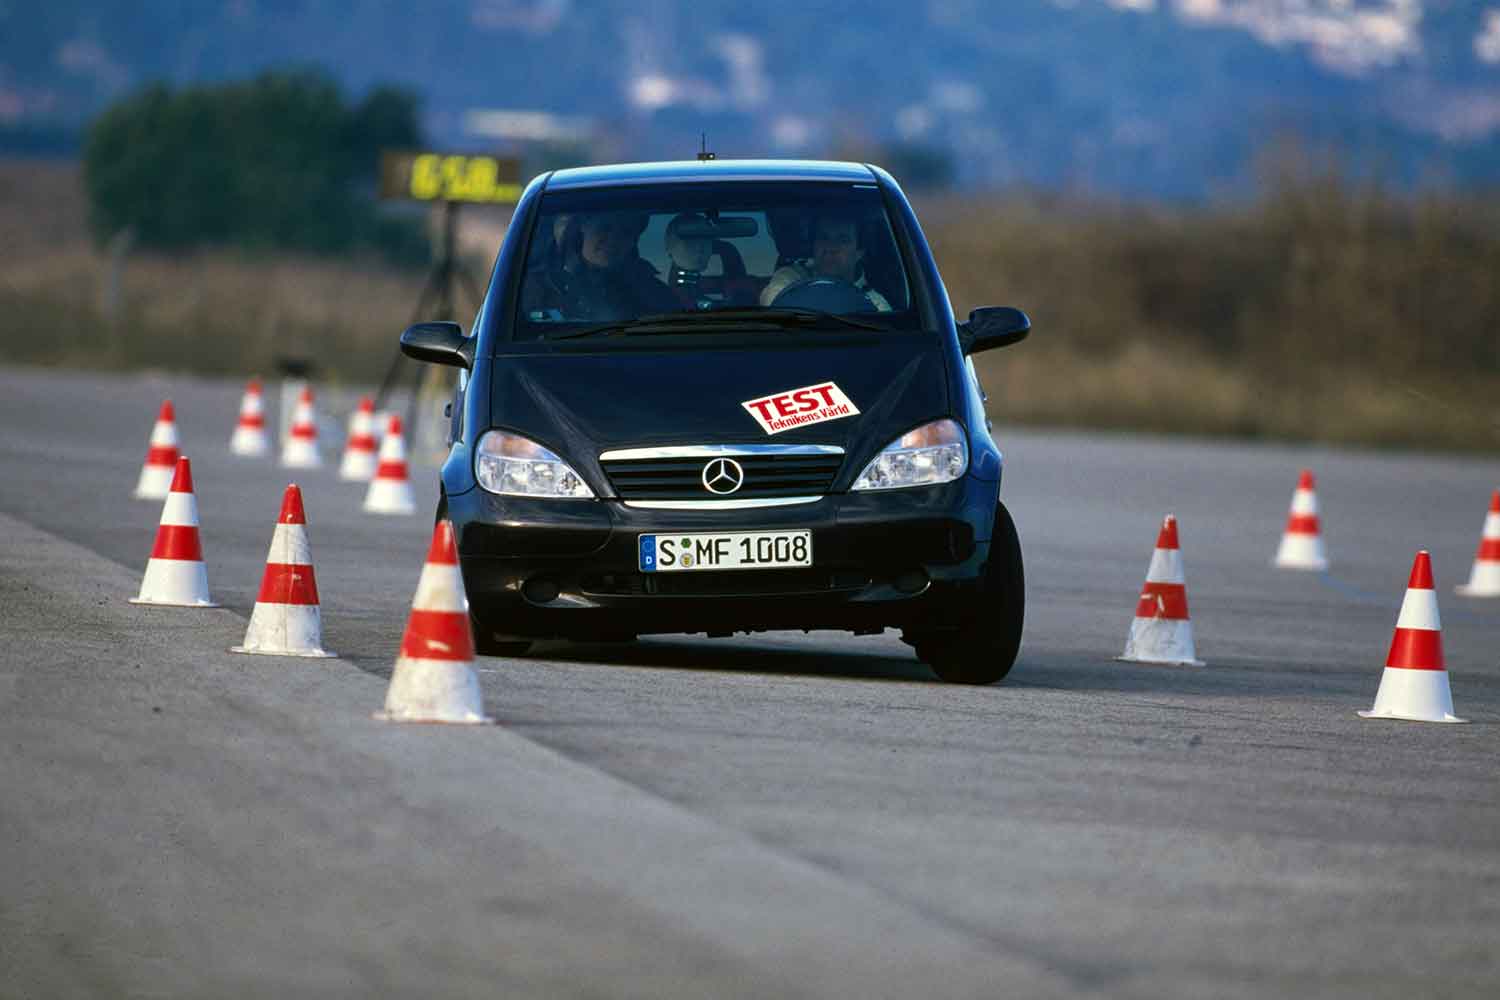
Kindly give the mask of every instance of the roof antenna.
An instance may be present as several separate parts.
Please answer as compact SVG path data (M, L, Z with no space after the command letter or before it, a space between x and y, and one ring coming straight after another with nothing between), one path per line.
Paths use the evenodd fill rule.
M716 153L708 151L706 143L706 133L700 133L701 146L696 160L703 161L710 161L716 159Z

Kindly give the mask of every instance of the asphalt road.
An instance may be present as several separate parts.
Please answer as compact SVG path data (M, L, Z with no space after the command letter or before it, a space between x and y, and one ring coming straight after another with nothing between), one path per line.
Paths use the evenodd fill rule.
M252 605L286 473L226 454L239 385L177 378L122 378L15 369L0 377L0 996L1126 996L1495 996L1500 969L1500 603L1458 599L1500 461L1002 430L1005 489L1027 556L1029 616L1020 662L1004 685L973 690L937 684L896 638L778 633L726 641L674 636L619 646L543 645L531 659L479 661L491 728L400 727L376 723L431 521L362 515L360 487L337 482L334 467L302 475L331 661L231 656ZM129 499L157 403L176 401L185 452L193 458L209 581L220 611L133 608L160 505ZM1363 721L1354 712L1371 704L1414 551L1433 551L1454 702L1467 727ZM1201 669L1116 664L1161 515L1178 515ZM1269 568L1298 468L1317 470L1332 574L1292 575Z

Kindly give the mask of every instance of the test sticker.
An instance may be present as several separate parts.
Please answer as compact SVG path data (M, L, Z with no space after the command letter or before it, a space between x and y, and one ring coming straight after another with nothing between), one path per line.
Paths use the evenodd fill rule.
M859 410L834 382L829 381L746 401L741 404L769 436L804 426L858 414Z

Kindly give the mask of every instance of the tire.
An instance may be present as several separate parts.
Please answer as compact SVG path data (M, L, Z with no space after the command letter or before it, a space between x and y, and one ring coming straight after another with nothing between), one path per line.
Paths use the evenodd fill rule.
M512 639L497 640L493 631L476 617L471 609L469 614L476 653L480 655L506 657L515 657L525 655L533 645L532 641ZM448 504L445 492L441 492L435 515L435 524L447 517Z
M937 636L918 636L914 642L918 658L929 666L942 681L953 683L984 685L999 682L1009 673L1019 652L1024 622L1025 596L1023 556L1014 523L1005 505L997 503L989 560L986 565L980 600L957 630Z

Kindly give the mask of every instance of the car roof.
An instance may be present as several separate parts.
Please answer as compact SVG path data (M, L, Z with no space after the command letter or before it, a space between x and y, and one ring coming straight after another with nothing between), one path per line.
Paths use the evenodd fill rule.
M545 185L549 190L671 182L764 181L836 181L860 183L876 183L875 172L863 164L833 161L797 160L732 160L726 159L619 164L563 169L552 174Z

